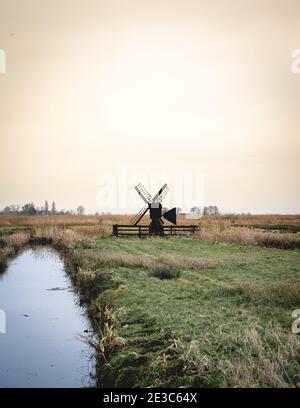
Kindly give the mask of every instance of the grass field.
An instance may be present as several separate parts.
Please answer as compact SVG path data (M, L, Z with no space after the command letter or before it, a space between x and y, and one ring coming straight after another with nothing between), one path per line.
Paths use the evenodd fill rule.
M291 333L292 313L300 304L300 259L298 251L260 248L233 244L222 244L207 242L196 239L178 238L166 239L156 238L144 240L134 239L118 239L112 237L93 240L88 248L77 250L82 275L95 270L92 280L102 292L101 274L105 272L107 288L99 296L97 289L89 308L108 306L111 310L122 311L121 316L115 319L112 327L124 341L125 346L112 355L102 377L105 385L124 386L278 386L300 385L300 340ZM111 289L107 281L107 275L111 281ZM160 280L160 276L169 278Z
M283 249L268 247L248 237L258 233L278 241L278 237L285 242L299 235L295 233L257 231L249 227L233 227L233 224L241 225L250 224L249 220L202 219L202 234L208 234L206 239L201 234L192 238L116 238L109 235L112 219L102 219L92 223L89 218L86 223L75 219L55 224L38 220L34 223L5 223L0 226L2 259L12 255L11 248L16 250L27 242L48 242L64 253L67 268L87 310L98 338L91 340L98 353L99 385L134 387L139 386L279 387L300 387L300 336L292 333L292 311L300 308L300 249ZM255 225L299 225L299 217L266 220L266 216L263 220L253 220ZM19 228L31 228L24 231Z

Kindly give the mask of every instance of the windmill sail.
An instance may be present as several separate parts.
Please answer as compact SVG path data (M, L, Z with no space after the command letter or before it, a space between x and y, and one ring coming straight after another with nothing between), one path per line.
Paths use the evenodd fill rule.
M140 182L135 188L138 193L145 203L149 205L152 201L152 198L150 194L146 189Z
M148 207L144 206L146 207L144 207L133 217L131 221L134 225L138 224L138 223L146 213L148 209Z
M157 202L161 203L161 202L166 195L168 193L169 189L167 185L168 184L164 184L163 186L158 192L153 199L153 202Z

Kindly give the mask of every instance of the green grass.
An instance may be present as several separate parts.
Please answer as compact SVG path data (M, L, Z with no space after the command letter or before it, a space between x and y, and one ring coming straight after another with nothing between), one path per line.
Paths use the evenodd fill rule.
M259 224L241 225L237 224L234 226L238 227L242 226L243 227L261 229L268 231L273 231L288 232L295 233L300 232L300 225L296 224Z
M101 364L100 384L119 386L299 386L300 360L290 350L300 351L299 336L291 334L292 311L300 306L300 250L284 250L232 244L219 244L192 238L167 238L132 239L108 237L91 240L85 248L78 247L75 253L75 263L80 270L92 271L91 282L92 291L86 290L85 299L92 314L105 304L117 311L124 307L127 312L114 322L114 329L125 342L125 346L109 356L109 364Z
M0 237L4 235L11 234L18 232L30 232L34 229L30 226L25 226L7 225L0 225Z

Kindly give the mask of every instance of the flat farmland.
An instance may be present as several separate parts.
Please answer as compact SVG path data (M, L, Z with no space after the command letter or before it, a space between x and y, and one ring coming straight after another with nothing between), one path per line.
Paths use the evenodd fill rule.
M130 216L17 217L0 217L1 250L0 259L3 263L25 245L45 244L54 246L62 255L68 272L92 323L95 336L84 339L92 344L97 353L98 385L134 387L146 386L171 387L181 386L238 387L300 387L300 339L292 330L293 319L292 312L300 307L300 271L299 234L296 227L300 225L299 216L205 217L188 221L199 225L198 233L193 237L145 238L118 238L111 236L112 224L129 222ZM182 216L179 222L187 222Z

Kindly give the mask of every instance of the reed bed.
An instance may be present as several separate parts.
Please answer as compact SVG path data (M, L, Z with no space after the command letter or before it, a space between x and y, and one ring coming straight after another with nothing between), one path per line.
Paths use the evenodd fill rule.
M300 227L300 216L296 215L255 215L207 216L199 218L189 218L181 214L178 218L178 225L187 224L194 224L198 226L198 231L195 237L205 240L221 243L232 243L247 244L284 249L289 249L300 248L300 233L272 231L265 231L255 227L259 225L268 226L293 226ZM121 224L130 224L132 216L128 215L108 215L94 216L90 215L76 216L57 215L53 216L0 216L0 225L3 231L13 232L15 228L30 228L32 232L36 231L34 235L39 236L55 232L52 238L58 240L62 241L62 235L65 241L71 241L66 245L71 245L73 240L80 235L80 239L91 237L100 237L112 235L112 225L116 223ZM144 225L150 222L146 216L143 220ZM65 229L68 231L65 235L58 229Z
M270 232L262 231L251 228L241 227L233 227L223 222L219 223L214 223L204 224L200 224L196 236L201 239L221 243L230 243L247 244L284 249L291 249L300 248L300 236L297 234L290 233Z
M130 223L133 215L103 215L99 216L91 215L58 215L36 216L10 215L8 216L0 216L0 225L9 226L9 225L28 226L35 226L52 225L63 226L86 225L93 225L91 226L108 224L111 225L117 223Z
M28 233L21 232L17 232L15 233L3 236L1 239L5 246L11 247L15 249L18 249L22 247L29 242L30 238L30 234Z
M8 260L16 254L18 250L25 246L30 240L30 234L22 232L17 232L12 234L3 236L0 240L0 274L6 268Z
M67 225L111 225L115 223L131 223L132 215L62 215L34 216L12 215L5 216L1 214L0 219L0 225L42 225L46 224ZM276 225L286 225L295 224L300 225L300 215L229 215L215 216L191 217L180 214L178 217L179 224L185 223L210 224L223 222L228 225L253 225L257 224ZM144 223L148 223L149 217L144 217Z
M86 239L86 237L78 232L66 228L64 229L59 228L55 225L53 226L46 225L39 227L35 228L35 231L32 237L32 241L35 242L47 243L48 242L57 248L65 250L70 250L74 248L78 243L83 243Z

